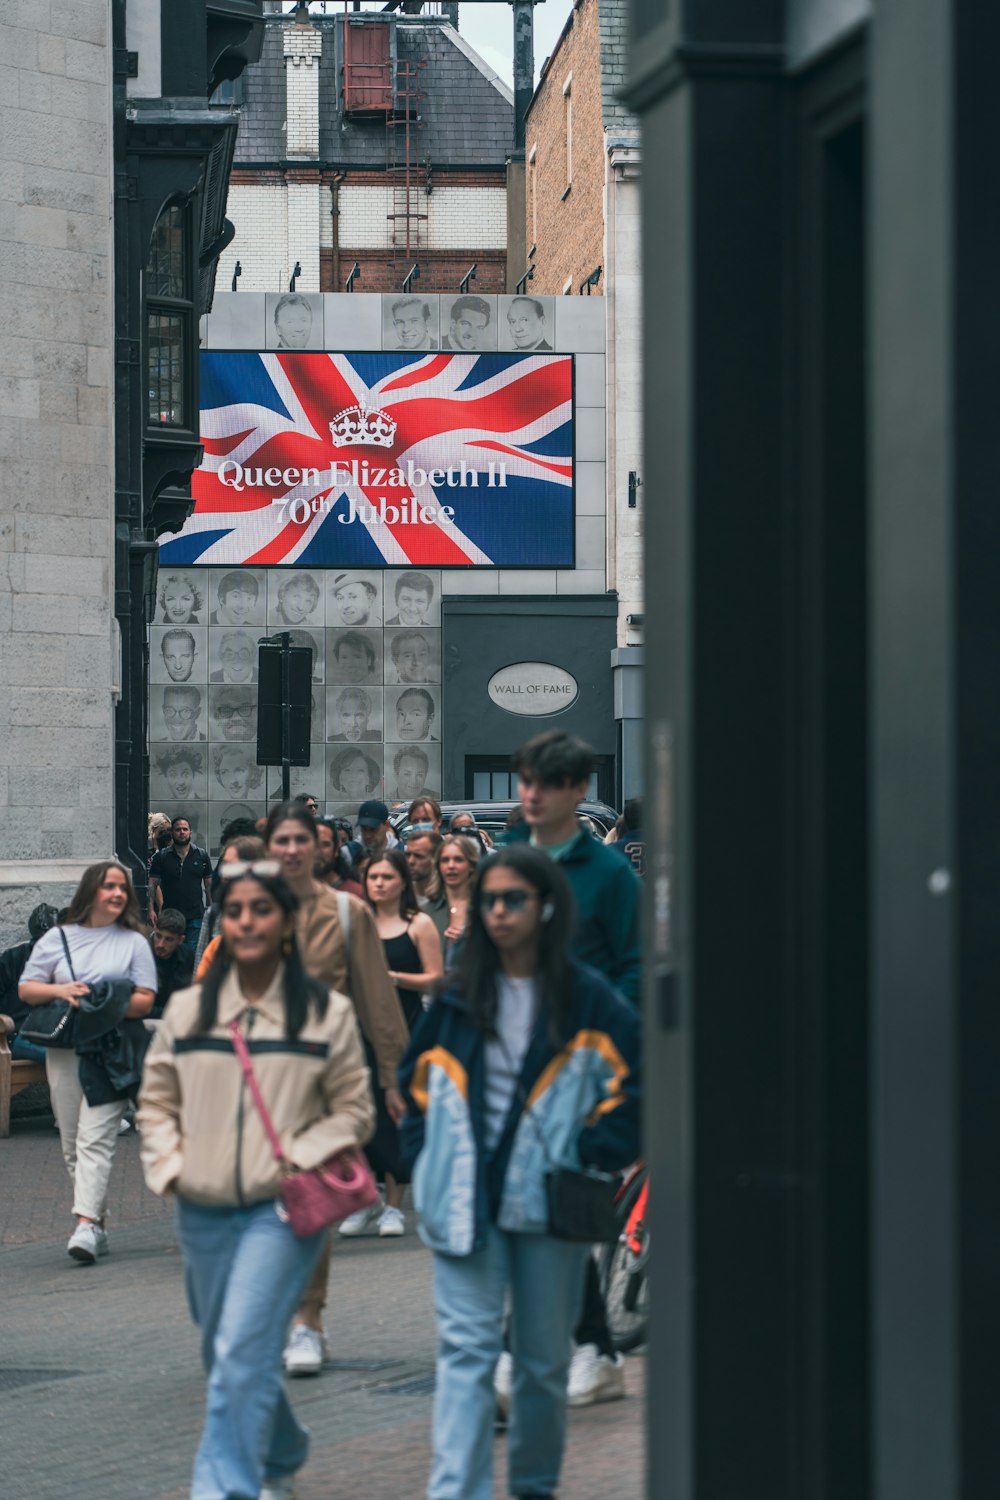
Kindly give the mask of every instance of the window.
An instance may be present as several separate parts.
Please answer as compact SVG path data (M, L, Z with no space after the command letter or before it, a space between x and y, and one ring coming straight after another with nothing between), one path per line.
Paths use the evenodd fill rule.
M215 107L229 107L241 105L244 101L243 79L242 74L238 79L223 79L209 98L209 105Z
M169 207L157 221L145 277L148 387L147 426L155 429L194 430L192 362L194 343L193 275L189 211L184 207Z
M572 72L567 77L563 86L564 109L565 155L565 180L566 186L563 194L564 198L572 186L573 174L572 105Z
M479 801L518 801L518 776L510 767L510 755L500 756L467 756L465 762L465 795L467 799ZM591 801L608 800L613 790L614 756L594 756L595 768L590 778L586 798Z

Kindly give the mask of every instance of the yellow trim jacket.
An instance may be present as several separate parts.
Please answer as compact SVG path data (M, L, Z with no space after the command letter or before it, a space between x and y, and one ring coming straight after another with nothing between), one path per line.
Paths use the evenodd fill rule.
M289 1162L307 1171L344 1148L362 1146L372 1135L375 1119L369 1078L352 1003L345 995L331 990L325 1017L311 1013L296 1040L286 1037L281 987L282 966L262 999L249 1005L232 970L222 982L216 1024L206 1033L197 1031L200 985L174 993L147 1055L139 1100L142 1166L148 1187L158 1195L173 1191L194 1202L211 1206L242 1206L277 1198L281 1174L226 1030L229 1022L238 1017L248 1042L257 1078Z

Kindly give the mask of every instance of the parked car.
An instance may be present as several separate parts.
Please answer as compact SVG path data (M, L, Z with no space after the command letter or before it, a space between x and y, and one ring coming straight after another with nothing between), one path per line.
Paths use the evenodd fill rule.
M453 817L460 813L472 813L478 826L495 841L505 833L507 815L520 804L515 800L500 801L458 801L442 803L443 822L442 831L447 832ZM578 814L587 820L595 837L603 840L605 835L614 825L618 816L617 812L606 804L596 801L583 801L578 808ZM409 803L398 803L390 810L390 823L396 835L404 839L408 830L407 811Z

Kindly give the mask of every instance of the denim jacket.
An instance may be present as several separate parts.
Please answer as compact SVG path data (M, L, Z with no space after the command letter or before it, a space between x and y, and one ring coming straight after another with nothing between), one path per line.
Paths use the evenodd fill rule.
M549 1014L543 1006L521 1070L520 1083L499 1142L491 1154L485 1150L485 1039L455 988L441 995L419 1023L400 1068L400 1084L409 1108L402 1129L403 1157L414 1162L413 1191L423 1241L435 1251L462 1257L482 1248L490 1220L509 1232L544 1233L547 1229L545 1175L555 1166L591 1166L610 1171L625 1167L639 1154L639 1019L637 1013L597 971L573 961L573 1005L562 1047L551 1040Z

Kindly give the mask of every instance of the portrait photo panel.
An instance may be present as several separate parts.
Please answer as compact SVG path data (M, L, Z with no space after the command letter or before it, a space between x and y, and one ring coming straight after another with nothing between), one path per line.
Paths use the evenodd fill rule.
M496 350L498 341L497 326L497 296L481 296L474 294L464 294L449 300L445 297L440 297L441 329L441 349L448 352L473 354Z
M318 685L325 681L325 655L323 643L323 632L320 628L310 629L292 629L288 631L292 646L308 649L312 656L312 682Z
M387 688L385 694L385 738L387 742L404 743L434 743L440 740L440 689L436 687L410 686L401 688Z
M265 345L266 349L303 350L321 350L324 346L324 319L322 294L289 293L265 295Z
M186 806L191 800L206 801L208 795L207 782L208 746L203 743L152 742L150 746L150 806L155 810L165 810L172 818L175 807Z
M208 629L202 625L178 626L154 626L149 629L149 651L150 681L155 684L185 683L204 684L209 678Z
M384 575L384 618L386 627L415 626L439 626L441 621L441 570L404 569L400 570L387 570Z
M210 666L209 681L213 683L253 684L257 681L258 640L259 631L253 628L243 629L212 626L209 631L209 660Z
M385 788L387 801L409 803L422 794L428 794L436 798L440 798L441 776L441 748L438 743L409 744L387 743L385 747Z
M355 807L366 798L381 796L383 770L382 745L354 744L327 748L327 772L326 795L327 804L351 802Z
M256 748L254 744L229 743L216 743L211 746L209 761L209 795L211 799L246 800L262 796L265 780L265 769L256 764Z
M255 744L257 724L257 686L212 684L209 689L209 737L212 742L219 743Z
M382 297L383 331L383 349L411 353L424 353L439 349L438 297L424 297L417 293L388 293Z
M158 572L154 623L167 626L187 626L205 624L211 607L209 594L210 574L203 570L165 567Z
M381 629L332 627L326 630L326 681L332 685L381 685L383 681L383 634Z
M382 740L383 691L381 687L339 686L326 688L326 739L331 742L378 742Z
M404 627L385 630L385 681L387 685L400 684L439 684L441 680L441 630L433 627Z
M327 589L327 603L326 622L329 627L353 628L379 626L382 622L382 573L376 570L344 570L337 572L326 571Z
M263 626L265 622L266 588L265 570L239 567L230 569L216 568L209 570L209 624L231 628L250 628Z
M501 351L521 353L536 352L540 353L551 352L554 346L554 319L555 298L551 296L536 297L529 294L499 297L498 328L499 339L498 346Z
M266 807L263 799L250 801L211 801L208 806L207 833L209 851L214 855L221 853L222 832L231 823L239 819L247 818L255 821L265 815Z
M151 741L189 742L206 740L208 723L208 686L189 683L171 683L167 686L151 686L149 728Z
M324 603L323 574L307 569L275 569L270 571L268 587L267 622L271 632L298 627L311 628L323 627L324 621Z

